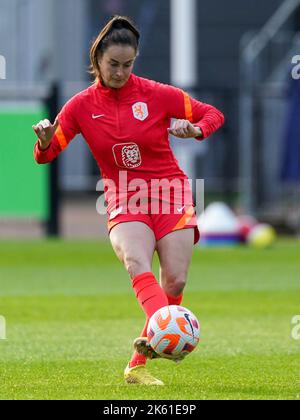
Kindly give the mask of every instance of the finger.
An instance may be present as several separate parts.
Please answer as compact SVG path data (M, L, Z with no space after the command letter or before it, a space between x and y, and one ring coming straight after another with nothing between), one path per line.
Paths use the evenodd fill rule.
M36 125L37 130L41 131L42 129L43 131L43 124L42 126L43 122L44 121L41 121L37 124Z
M182 120L178 122L177 128L176 130L178 135L181 136L185 136L186 134L186 130L185 125L186 127L186 121Z
M185 120L182 120L181 124L181 128L185 133L189 131L189 121Z
M180 127L181 132L185 137L189 137L191 133L191 125L189 121L185 120L182 122L181 129Z
M45 136L46 134L44 129L42 125L42 124L39 123L38 126L38 135L40 135Z
M172 133L173 134L175 134L177 132L177 128L173 126L170 130Z
M42 139L43 141L44 137L41 131L37 130L35 132L38 138L38 139Z
M179 136L184 138L185 136L186 138L186 132L185 134L184 130L180 129L182 130L179 130L178 134Z
M179 120L177 121L176 121L174 125L174 129L177 130L181 128L181 124Z
M38 134L38 130L37 126L33 125L32 127L35 133Z
M183 137L185 137L185 135L181 130L181 129L173 127L174 128L169 128L168 131L169 134L174 136L182 138Z
M50 126L51 125L49 120L43 120L41 123L42 127L45 129L49 128Z
M184 129L186 132L187 134L189 132L190 128L190 124L187 120L186 122L185 120Z
M59 123L58 116L57 116L54 122L53 126L56 130L58 127Z
M180 133L183 133L187 126L187 121L185 120L178 120L175 127L177 131L178 129Z
M180 135L180 132L176 130L174 130L171 134L176 137L180 138L184 137L184 135L183 137L181 133Z
M174 120L172 126L173 129L175 129L179 128L182 121L183 120L176 119L178 120Z

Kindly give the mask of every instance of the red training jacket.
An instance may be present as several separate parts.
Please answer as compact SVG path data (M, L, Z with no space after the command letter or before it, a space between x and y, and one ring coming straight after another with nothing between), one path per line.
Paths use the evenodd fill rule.
M170 126L170 118L186 119L201 128L204 137L198 140L205 139L221 127L224 122L224 115L213 106L197 101L181 90L172 86L145 79L132 74L126 84L120 89L112 89L105 87L100 83L96 84L77 94L67 102L58 115L59 125L48 149L41 151L37 140L34 150L35 160L41 165L52 161L63 151L77 134L82 134L99 166L106 189L106 199L108 203L108 212L112 211L116 205L110 186L109 180L113 180L118 188L120 171L127 171L128 182L136 178L144 180L149 183L153 179L186 179L187 177L181 169L171 149L167 130Z

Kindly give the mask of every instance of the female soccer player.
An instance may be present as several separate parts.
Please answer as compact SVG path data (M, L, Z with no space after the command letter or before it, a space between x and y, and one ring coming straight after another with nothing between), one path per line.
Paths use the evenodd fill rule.
M185 174L179 167L170 147L169 134L184 139L193 137L199 140L204 140L222 126L224 119L223 114L214 107L195 100L180 89L136 76L132 72L138 52L140 33L127 17L115 16L109 20L94 42L90 50L91 68L96 81L92 86L76 95L66 103L53 124L44 119L32 127L38 137L34 150L35 160L41 164L51 162L63 150L78 133L82 134L99 166L104 181L107 206L109 236L113 249L129 274L135 294L146 316L146 323L139 338L134 341L134 353L124 372L125 382L130 383L152 385L163 385L162 381L153 377L145 368L147 358L158 357L146 339L148 319L160 308L169 305L181 303L194 243L198 242L199 236L191 191ZM160 285L152 272L152 259L156 250L160 261ZM176 119L170 129L171 118Z

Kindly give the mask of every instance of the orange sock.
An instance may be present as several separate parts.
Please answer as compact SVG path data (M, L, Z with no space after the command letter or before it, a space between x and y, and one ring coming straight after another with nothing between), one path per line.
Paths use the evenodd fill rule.
M129 363L129 365L131 368L136 366L139 365L145 365L147 361L147 358L135 351ZM147 335L147 330L149 319L147 318L146 322L142 331L140 335L142 337L146 337Z
M132 285L135 292L137 298L141 306L147 317L146 322L140 336L145 338L147 335L147 328L150 317L160 308L168 305L168 299L165 293L158 283L153 273L149 272L136 276L132 281ZM147 359L143 356L136 352L135 352L132 357L128 366L132 367L146 364Z
M168 305L168 299L164 291L160 286L157 281L155 277L152 272L148 272L137 276L132 280L132 285L135 292L137 298L142 308L146 315L149 319L157 310L163 307Z

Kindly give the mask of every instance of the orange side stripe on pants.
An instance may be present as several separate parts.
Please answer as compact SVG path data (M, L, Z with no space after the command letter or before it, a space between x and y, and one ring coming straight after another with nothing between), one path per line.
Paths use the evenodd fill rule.
M187 225L194 215L194 207L192 206L190 206L185 213L180 219L179 221L173 229L173 231L181 229Z
M62 151L66 148L68 144L65 136L62 130L60 125L59 125L55 133L55 137L56 136L59 143Z
M118 221L111 221L109 222L108 223L108 230L110 231L113 227L119 223Z
M185 92L183 92L184 98L185 116L187 120L191 122L193 121L193 117L192 106L191 101L189 95Z

